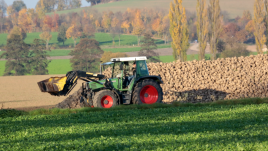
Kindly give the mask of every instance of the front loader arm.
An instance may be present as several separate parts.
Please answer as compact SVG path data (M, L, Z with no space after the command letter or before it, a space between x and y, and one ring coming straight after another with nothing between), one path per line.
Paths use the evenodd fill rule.
M92 81L96 82L97 81L91 78L95 78L102 79L106 76L99 74L95 74L87 72L81 71L71 71L67 73L66 76L62 77L52 77L43 81L38 82L39 87L42 92L47 92L51 94L52 95L61 96L65 95L64 96L68 95L75 86L76 86L78 78L79 79L88 82Z

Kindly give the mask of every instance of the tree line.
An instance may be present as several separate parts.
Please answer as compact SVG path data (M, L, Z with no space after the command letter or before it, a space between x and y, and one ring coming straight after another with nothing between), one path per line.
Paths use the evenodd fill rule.
M123 12L117 12L105 11L101 13L93 9L89 9L76 13L63 14L59 15L55 13L51 15L39 14L37 9L29 9L23 8L17 12L14 7L7 7L8 16L1 18L4 20L1 26L1 32L9 33L9 36L15 34L24 39L29 32L42 32L39 37L43 40L46 49L49 49L49 42L52 37L51 32L58 32L58 41L63 43L69 38L73 38L75 51L70 54L76 56L76 60L84 63L83 66L75 61L71 61L74 69L82 69L87 70L94 67L89 67L85 62L91 62L81 59L81 47L88 42L96 45L92 48L85 49L89 51L98 50L98 54L92 55L97 57L90 57L96 59L94 64L100 60L100 56L104 53L99 47L99 45L93 38L95 32L103 32L110 33L114 43L115 36L119 38L119 47L121 34L132 34L137 36L137 44L142 46L141 50L139 54L148 56L153 61L160 61L153 57L159 55L152 51L157 48L151 36L162 38L165 42L171 41L171 45L173 49L173 55L175 60L187 61L187 51L190 45L190 42L197 41L199 50L199 60L205 59L205 50L209 45L211 57L210 59L215 59L219 57L228 57L242 55L248 55L249 53L244 43L254 43L256 42L258 53L263 53L263 47L267 42L267 8L268 4L266 0L255 0L254 11L254 18L248 10L244 11L242 17L230 18L227 12L221 10L219 0L210 0L207 6L206 0L197 0L197 8L196 13L189 12L182 6L182 0L175 0L171 3L169 12L157 9L128 9ZM114 56L107 53L102 56ZM107 60L107 57L105 57L101 60ZM77 44L78 39L82 40ZM140 39L144 34L144 39Z

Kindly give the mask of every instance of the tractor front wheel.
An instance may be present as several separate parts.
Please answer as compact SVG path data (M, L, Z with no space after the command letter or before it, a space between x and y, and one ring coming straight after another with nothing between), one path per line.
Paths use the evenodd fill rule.
M135 104L147 104L162 103L163 97L163 92L161 87L160 84L155 81L151 79L147 79L137 83L137 84L134 90L132 97L132 103Z
M98 92L97 92L95 96L94 95L93 104L94 107L105 108L110 108L115 106L118 105L118 99L114 93L110 90L102 90Z

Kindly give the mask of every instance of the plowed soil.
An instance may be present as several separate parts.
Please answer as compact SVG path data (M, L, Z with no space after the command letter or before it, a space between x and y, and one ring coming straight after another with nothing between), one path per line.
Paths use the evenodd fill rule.
M67 96L63 96L59 97L50 95L51 94L41 92L37 84L37 82L56 76L65 76L63 75L39 75L37 76L14 76L0 77L0 108L12 108L24 110L32 110L40 108L49 108L64 100ZM71 94L79 89L82 83L83 82L79 81L76 87L72 90L70 94Z

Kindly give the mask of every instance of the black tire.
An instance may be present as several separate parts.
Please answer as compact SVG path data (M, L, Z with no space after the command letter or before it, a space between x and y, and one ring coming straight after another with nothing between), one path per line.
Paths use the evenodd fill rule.
M159 83L151 79L146 79L137 83L134 89L132 96L132 103L135 104L147 104L162 103L163 97L163 92L161 87Z
M105 108L110 108L118 105L118 99L114 92L113 92L110 90L102 90L98 92L97 92L93 99L93 105L94 107Z

